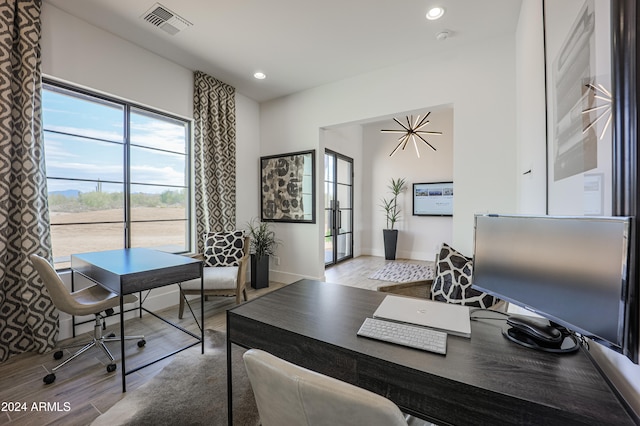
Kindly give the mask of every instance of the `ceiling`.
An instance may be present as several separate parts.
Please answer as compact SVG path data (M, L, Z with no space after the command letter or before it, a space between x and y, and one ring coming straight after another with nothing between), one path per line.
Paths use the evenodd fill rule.
M432 54L483 39L514 35L522 0L222 0L159 0L161 5L193 24L173 36L140 18L156 4L157 0L43 0L48 3L94 25L192 70L200 70L235 87L238 92L260 102ZM429 21L424 17L427 10L436 4L446 9L444 17L437 21ZM436 34L446 30L450 33L446 40L436 40ZM257 80L252 76L258 70L268 75L265 80Z

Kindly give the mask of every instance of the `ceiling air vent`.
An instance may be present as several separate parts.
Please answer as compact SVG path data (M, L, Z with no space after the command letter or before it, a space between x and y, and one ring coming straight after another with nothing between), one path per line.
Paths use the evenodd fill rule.
M161 29L170 35L174 35L183 30L193 25L192 23L174 13L164 6L159 3L157 3L141 16L142 19L155 26Z

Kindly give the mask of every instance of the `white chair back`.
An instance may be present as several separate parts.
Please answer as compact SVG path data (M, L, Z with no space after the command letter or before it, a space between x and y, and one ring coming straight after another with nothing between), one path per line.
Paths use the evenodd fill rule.
M336 425L353 426L406 426L407 422L399 408L390 400L366 390L327 376L314 372L290 363L261 350L252 349L244 353L244 361L254 393L262 426L299 426L332 426Z

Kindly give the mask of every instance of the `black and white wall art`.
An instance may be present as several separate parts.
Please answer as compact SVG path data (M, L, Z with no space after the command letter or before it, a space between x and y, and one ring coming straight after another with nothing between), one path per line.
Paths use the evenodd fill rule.
M267 221L315 223L315 150L261 157L261 220Z

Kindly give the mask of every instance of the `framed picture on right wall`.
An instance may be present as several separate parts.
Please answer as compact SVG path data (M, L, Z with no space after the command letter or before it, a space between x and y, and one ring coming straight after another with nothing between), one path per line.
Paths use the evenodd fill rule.
M544 25L546 85L548 175L547 179L548 213L554 215L611 215L612 203L612 105L610 0L544 0ZM598 194L594 194L594 183L598 184Z

